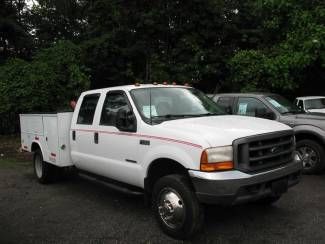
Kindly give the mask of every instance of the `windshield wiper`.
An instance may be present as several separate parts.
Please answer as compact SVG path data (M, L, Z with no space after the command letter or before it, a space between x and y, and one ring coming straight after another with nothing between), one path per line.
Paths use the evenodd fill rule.
M167 114L165 115L160 115L150 117L152 118L167 118L165 119L174 118L182 118L187 116L188 115L173 114Z
M202 114L195 114L189 115L187 116L197 117L212 116L221 115L217 113L204 113Z
M165 119L174 118L179 118L192 117L196 117L211 116L220 115L216 113L205 113L203 114L168 114L164 115L152 116L152 118L167 118Z

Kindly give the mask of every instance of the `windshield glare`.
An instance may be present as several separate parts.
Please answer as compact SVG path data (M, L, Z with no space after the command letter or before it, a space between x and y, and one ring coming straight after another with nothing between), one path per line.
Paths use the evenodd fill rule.
M278 95L270 95L272 96L267 96L266 99L274 108L282 114L289 113L301 113L302 111L294 104L290 102L290 101L283 97Z
M305 103L305 107L307 110L310 109L320 109L325 108L325 98L318 98L320 99L316 99L306 100Z
M193 88L171 87L158 87L156 88L143 88L135 89L130 92L137 108L144 121L148 123L159 123L168 120L190 117L195 117L224 114L223 110L219 107L203 93Z

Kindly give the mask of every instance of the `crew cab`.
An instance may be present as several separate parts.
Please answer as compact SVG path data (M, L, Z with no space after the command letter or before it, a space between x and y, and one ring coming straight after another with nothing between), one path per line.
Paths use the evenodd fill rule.
M199 231L202 225L204 204L231 205L251 201L267 204L277 201L286 190L299 182L302 163L295 151L295 138L291 128L281 123L263 119L226 115L215 103L198 90L187 86L165 85L131 85L88 91L81 94L73 113L39 114L20 114L22 149L34 153L34 168L35 174L40 183L53 182L62 170L73 167L82 176L103 182L117 189L133 194L143 193L146 201L151 203L158 222L164 231L173 237L182 239L187 238Z
M309 96L305 97L298 97L296 98L294 103L302 110L308 113L321 113L325 114L325 97L317 96Z
M297 107L297 106L280 95L268 93L235 93L231 94L217 94L212 99L229 114L248 116L256 117L279 121L292 127L295 132L297 143L297 150L303 161L304 173L311 174L322 173L325 167L325 116L321 114L316 114L306 113Z

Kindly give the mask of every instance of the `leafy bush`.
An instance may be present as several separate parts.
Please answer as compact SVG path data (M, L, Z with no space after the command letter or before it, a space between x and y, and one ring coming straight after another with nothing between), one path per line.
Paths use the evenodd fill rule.
M9 59L4 65L0 66L0 113L9 112L53 111L68 107L69 101L79 95L82 90L89 88L89 78L87 77L85 69L80 62L80 52L79 47L68 41L57 42L53 47L42 50L36 54L32 61L28 62L20 59Z

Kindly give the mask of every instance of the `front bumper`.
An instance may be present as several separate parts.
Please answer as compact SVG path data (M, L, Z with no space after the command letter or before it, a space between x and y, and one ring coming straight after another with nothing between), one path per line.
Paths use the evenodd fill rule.
M274 188L272 188L272 183L281 180L287 182L287 187L291 187L299 182L302 168L302 162L293 161L285 166L256 174L249 174L236 170L220 172L205 172L190 170L188 171L195 189L196 194L200 202L209 204L232 205L257 200L261 198L278 194L274 192Z

